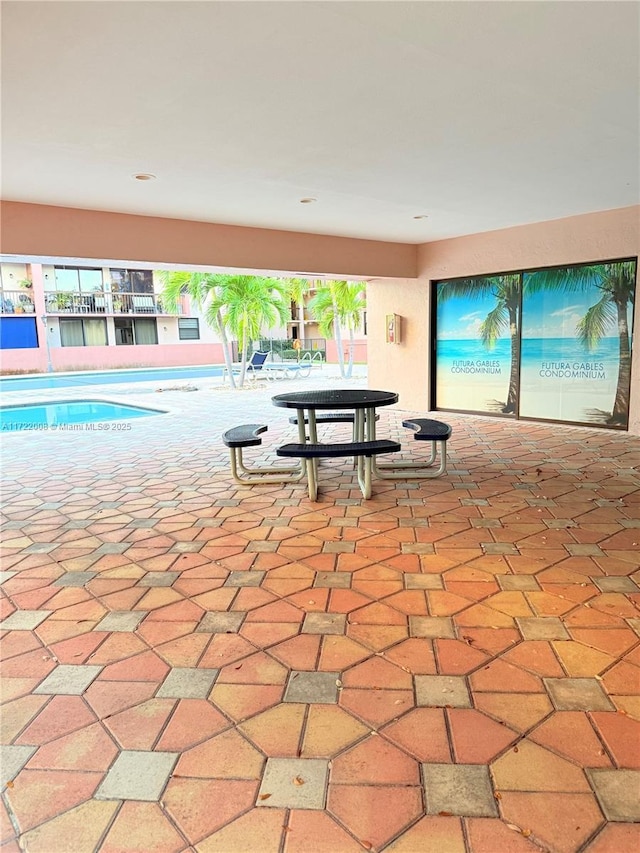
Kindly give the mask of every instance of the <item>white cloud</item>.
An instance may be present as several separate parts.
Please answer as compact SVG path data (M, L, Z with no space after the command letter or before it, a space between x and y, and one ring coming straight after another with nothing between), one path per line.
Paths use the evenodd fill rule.
M572 312L580 310L582 306L578 305L572 305L570 306L566 306L556 311L550 313L548 316L555 317L565 317Z
M465 331L469 333L470 337L478 337L480 333L480 327L482 324L482 320L479 318L473 320L465 327Z

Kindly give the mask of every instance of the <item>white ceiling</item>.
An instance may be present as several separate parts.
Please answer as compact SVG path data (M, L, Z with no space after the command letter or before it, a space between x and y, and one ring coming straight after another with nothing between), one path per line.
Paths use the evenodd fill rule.
M415 243L638 203L639 95L639 5L634 2L402 2L189 2L53 2L2 2L2 198L10 200ZM142 183L131 178L135 172L153 172L158 180ZM298 200L311 196L318 202L304 205Z

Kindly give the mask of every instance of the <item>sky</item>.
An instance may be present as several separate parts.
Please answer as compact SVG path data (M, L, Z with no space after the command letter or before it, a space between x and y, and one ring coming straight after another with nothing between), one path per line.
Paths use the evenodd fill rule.
M526 338L566 338L575 336L577 324L591 306L600 299L600 292L594 288L590 293L563 293L549 291L528 296L523 306L522 335ZM461 340L478 338L480 326L488 314L496 305L496 299L492 296L488 295L477 298L467 297L455 297L438 305L437 328L438 338L442 340L453 339ZM605 334L609 337L617 335L617 325L612 321ZM632 310L629 305L628 321L631 329ZM500 338L509 337L509 331L507 326Z

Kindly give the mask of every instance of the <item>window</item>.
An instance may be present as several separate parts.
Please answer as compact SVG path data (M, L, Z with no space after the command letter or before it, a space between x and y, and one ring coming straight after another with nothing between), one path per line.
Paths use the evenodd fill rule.
M436 282L436 341L435 408L542 419L560 422L627 429L631 369L632 326L637 260L630 259L563 267L557 267Z
M55 267L55 289L59 292L78 292L91 293L104 291L103 282L102 269L96 268Z
M106 321L102 319L59 319L61 344L64 347L95 346L106 346L108 342L107 340Z
M157 328L156 321L152 319L133 319L135 343L141 345L145 344L149 345L158 343Z
M133 319L114 319L115 335L115 339L116 345L134 345L133 326Z
M153 271L146 270L110 269L110 273L112 284L112 291L119 293L133 293L154 294L153 281Z
M115 331L116 345L150 345L158 343L157 328L155 319L135 319L115 318L114 323Z
M0 319L0 349L4 350L9 349L38 348L38 341L35 318L26 318L4 317Z
M199 325L199 320L196 318L182 318L178 320L179 340L200 340Z

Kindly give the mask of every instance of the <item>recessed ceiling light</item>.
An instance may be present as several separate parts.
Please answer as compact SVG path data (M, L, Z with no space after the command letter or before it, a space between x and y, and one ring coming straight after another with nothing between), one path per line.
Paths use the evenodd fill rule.
M413 216L413 219L417 220L421 220L429 218L428 217L428 215L417 215Z
M317 202L317 198L311 197L306 197L301 199L300 198L300 203L303 204L310 204L316 202Z
M137 173L132 176L135 180L142 181L148 181L156 179L156 175L149 173Z

